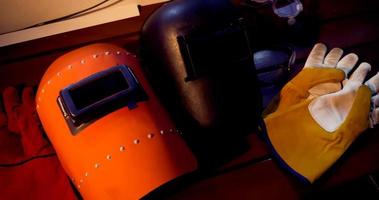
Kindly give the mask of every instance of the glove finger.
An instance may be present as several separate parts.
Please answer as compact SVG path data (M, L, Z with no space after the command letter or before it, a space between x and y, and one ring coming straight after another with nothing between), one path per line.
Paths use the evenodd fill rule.
M363 86L360 86L358 90L355 97L354 101L347 117L345 121L344 120L345 127L350 127L353 133L359 134L367 128L369 127L369 117L371 100L371 95L370 91L367 87Z
M309 89L308 91L310 95L309 96L307 99L312 99L321 96L339 91L342 87L341 88L341 83L335 82L325 82L327 83L322 83L315 86Z
M372 103L374 107L379 107L379 94L376 95L371 98Z
M371 120L372 124L372 125L376 125L379 124L379 108L375 108L377 109L374 109L370 115Z
M365 62L361 63L357 69L353 72L348 81L353 81L362 84L366 77L368 73L371 69L371 65L368 63Z
M342 58L337 64L337 68L343 70L347 76L352 69L353 69L356 64L358 60L358 56L356 54L352 53L350 53Z
M318 67L322 66L327 49L327 48L324 44L320 43L317 43L313 48L308 57L305 64L304 68L311 67Z
M287 109L292 106L307 99L310 95L309 90L317 85L325 83L338 83L342 81L345 76L344 72L338 69L332 68L307 68L302 70L301 70L299 74L294 77L291 81L284 86L280 93L280 100L277 107L276 111Z
M373 94L377 93L378 91L379 93L379 73L376 74L376 75L371 78L367 81L366 80L365 85L367 85L370 89Z
M343 54L343 50L339 48L333 48L327 55L325 58L324 62L324 66L327 67L334 68L336 67L338 62L341 58Z
M28 87L24 88L24 89L22 93L22 101L25 106L27 106L27 108L33 111L34 109L35 111L35 104L34 95L35 97L32 87Z
M8 129L13 132L18 132L17 117L16 109L20 106L20 101L17 91L14 87L8 87L4 89L3 95L4 105L8 121Z
M298 90L300 90L303 92L307 93L308 90L316 86L317 85L324 83L338 83L344 80L345 76L344 72L338 69L332 68L307 68L309 69L304 69L296 76L290 81L293 85L297 86Z

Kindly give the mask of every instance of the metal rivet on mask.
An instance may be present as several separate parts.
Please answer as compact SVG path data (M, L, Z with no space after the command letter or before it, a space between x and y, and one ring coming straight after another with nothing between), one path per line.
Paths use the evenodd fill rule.
M106 158L107 160L111 160L112 158L112 156L111 155L107 155Z
M98 164L97 162L94 166L95 168L99 168L100 166L99 162Z
M169 129L169 132L173 132L173 129Z
M146 136L150 139L152 139L154 136L154 134L151 133Z
M43 90L40 92L44 93L45 91L45 89L41 89Z
M140 140L136 139L132 142L135 144L139 144L140 142Z
M126 52L126 55L130 55L131 53L130 52Z
M119 150L122 152L124 152L126 150L125 146L120 146Z
M80 63L83 64L85 63L85 60L81 60Z
M134 54L133 53L132 57L136 58L136 55Z
M100 55L95 54L91 57L96 58L100 57L98 56Z
M39 109L39 105L37 103L36 108Z
M163 135L164 133L163 129L162 131L161 129L160 134Z
M85 172L85 176L88 177L89 175L89 173L87 172Z
M50 79L47 83L49 86L51 84L51 80Z
M58 71L57 76L61 76L61 72L59 72Z
M119 55L122 53L119 51L117 51L116 54Z
M80 188L82 186L79 185L76 187Z
M68 65L68 69L72 69L72 65Z
M110 55L110 53L111 52L107 51L106 50L105 55Z
M42 98L38 97L38 101L41 101L41 99Z
M80 183L83 183L83 179L80 179Z

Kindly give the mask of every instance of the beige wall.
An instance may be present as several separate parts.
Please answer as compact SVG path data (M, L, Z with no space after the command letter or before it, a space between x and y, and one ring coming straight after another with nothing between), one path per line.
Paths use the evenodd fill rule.
M16 0L10 1L4 0L0 0L0 47L49 36L97 25L140 15L136 5L145 5L167 1L168 0L110 0L103 4L95 8L75 16L75 17L62 21L57 22L31 28L26 28L28 27L79 12L102 2L104 0L33 0Z
M93 6L100 3L105 0L0 0L0 34L18 30L65 16L78 12ZM94 9L98 9L122 2L126 3L145 5L160 2L163 0L110 0L100 6Z

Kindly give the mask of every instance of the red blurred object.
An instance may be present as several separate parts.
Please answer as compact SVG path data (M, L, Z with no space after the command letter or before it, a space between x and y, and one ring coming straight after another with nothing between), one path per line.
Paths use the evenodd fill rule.
M43 199L77 199L73 191L69 181L60 164L51 145L44 139L37 116L35 112L35 106L33 90L29 87L24 88L22 94L22 99L18 96L16 88L8 87L3 91L3 101L6 113L0 112L0 187L1 199Z

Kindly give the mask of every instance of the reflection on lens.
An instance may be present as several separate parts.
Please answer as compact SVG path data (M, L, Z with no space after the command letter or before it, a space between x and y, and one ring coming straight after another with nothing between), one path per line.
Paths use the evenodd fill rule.
M297 16L302 10L303 8L302 3L298 0L274 0L273 7L273 9L276 14L281 17L293 18Z

